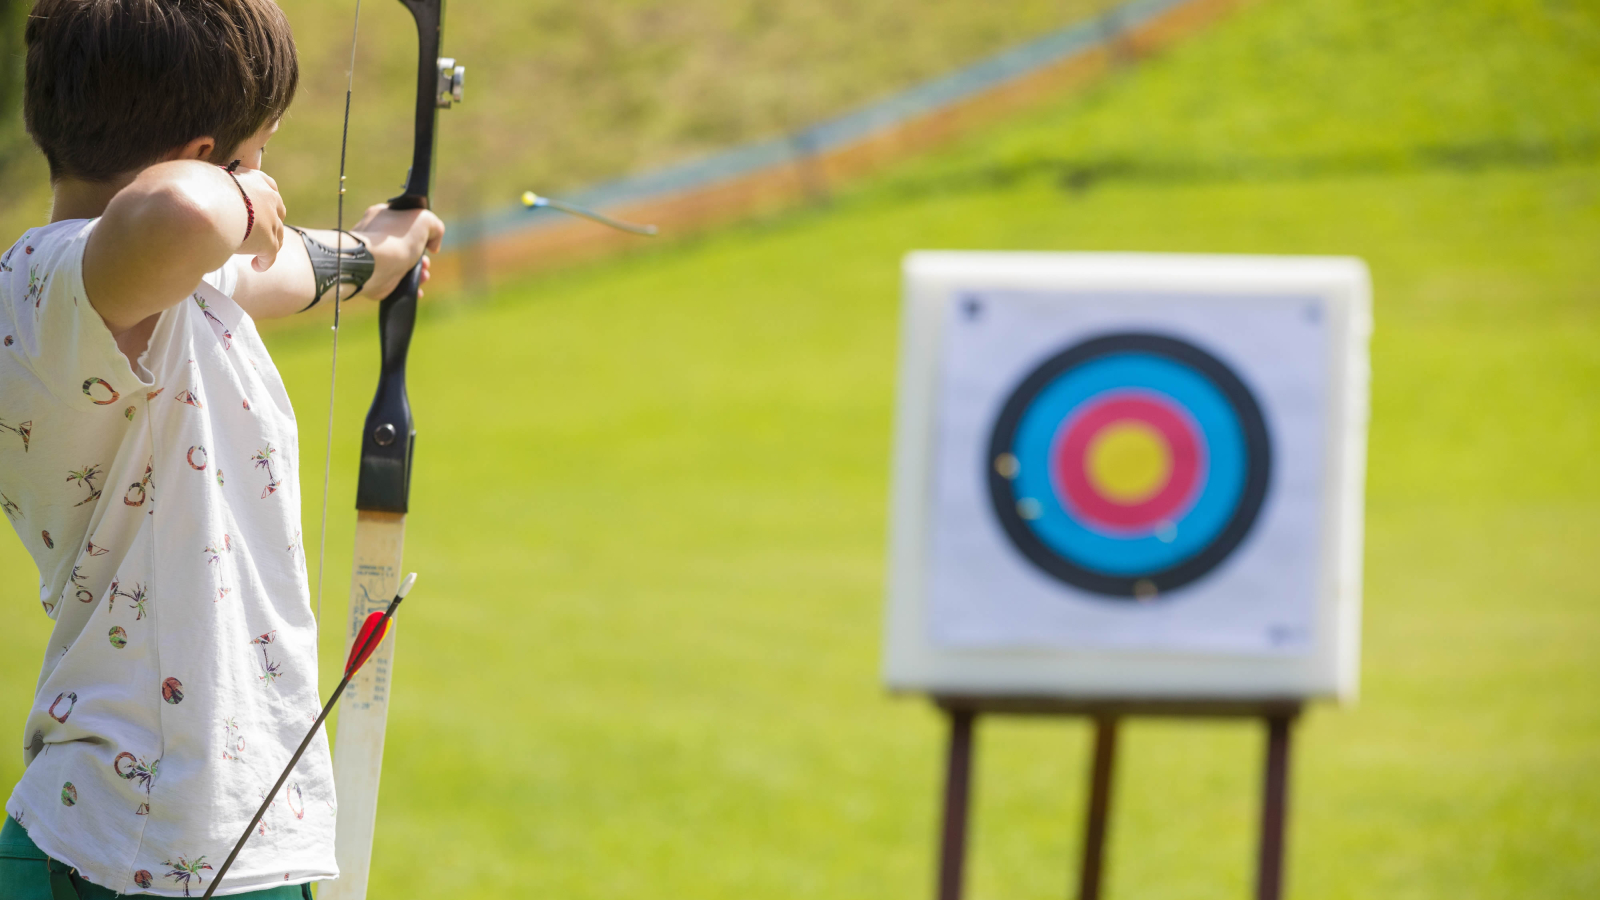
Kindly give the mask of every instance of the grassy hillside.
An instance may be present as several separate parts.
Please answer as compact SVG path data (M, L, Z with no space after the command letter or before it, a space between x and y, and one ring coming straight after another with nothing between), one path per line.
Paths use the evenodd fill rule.
M1352 709L1315 709L1300 728L1291 837L1291 890L1296 898L1589 898L1600 892L1599 578L1588 561L1600 536L1600 253L1600 167L1591 152L1597 10L1587 5L1476 0L1285 0L1255 7L1166 57L812 210L528 282L477 305L434 303L416 335L411 383L421 432L408 556L423 577L403 623L374 878L383 897L483 896L762 898L926 897L930 890L941 723L921 702L884 697L877 676L899 256L919 247L1359 254L1372 266L1376 304L1363 697ZM1140 722L1128 729L1111 850L1111 897L1224 898L1247 894L1261 735L1249 725ZM972 897L1016 899L1062 896L1078 840L1088 733L1077 723L994 722L981 731ZM353 317L344 343L330 533L330 621L342 607L356 434L377 363L370 318ZM0 578L15 610L0 638L0 720L20 721L45 633L27 560L12 540L0 544ZM275 334L272 347L302 416L306 467L320 466L327 332L315 322ZM1464 160L1437 146L1511 147ZM16 759L0 757L0 782L19 774Z
M1181 47L1182 64L1135 69L1013 127L971 142L967 151L933 159L920 175L978 173L1003 180L1041 172L1075 177L1074 183L1106 177L1161 181L1265 178L1442 168L1470 171L1499 166L1531 167L1600 159L1600 6L1542 0L1483 0L1446 4L1430 0L1394 0L1386 3L1291 0L1268 5L1228 25L1220 34Z
M552 0L482 0L447 4L444 51L468 66L467 101L445 114L435 205L450 213L512 204L523 190L555 191L723 148L731 143L783 133L1109 8L1113 0L1021 0L1000 5L941 0L766 2L762 0L631 0L602 4ZM269 152L266 165L283 187L292 218L309 225L332 222L354 0L280 0L294 30L302 68L301 90ZM363 3L356 58L348 187L359 207L391 197L409 165L415 64L415 31L403 6L391 0ZM32 157L0 178L0 227L10 234L34 223L47 207L42 160Z

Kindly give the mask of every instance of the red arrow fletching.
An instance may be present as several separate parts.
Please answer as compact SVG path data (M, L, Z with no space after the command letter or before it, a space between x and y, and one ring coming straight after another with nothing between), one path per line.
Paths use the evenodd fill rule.
M382 642L388 629L388 624L383 611L374 611L368 615L351 647L350 655L346 662L345 672L346 676L353 675L363 665Z

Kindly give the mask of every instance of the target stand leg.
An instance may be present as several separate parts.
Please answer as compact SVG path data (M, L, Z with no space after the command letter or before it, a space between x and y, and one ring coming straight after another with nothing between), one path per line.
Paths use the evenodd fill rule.
M1283 861L1285 848L1290 742L1290 730L1295 715L1291 712L1266 716L1267 741L1263 786L1260 842L1256 886L1256 900L1281 900L1283 888Z
M948 709L950 728L937 889L937 900L958 900L962 897L970 788L973 731L975 712L969 709Z
M1095 739L1078 892L1079 900L1099 900L1104 866L1104 853L1110 808L1119 721L1112 715L1095 716Z

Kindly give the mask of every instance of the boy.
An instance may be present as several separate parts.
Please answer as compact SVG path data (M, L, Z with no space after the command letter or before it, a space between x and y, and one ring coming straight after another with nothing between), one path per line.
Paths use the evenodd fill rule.
M373 207L343 242L342 286L334 286L333 232L285 233L283 200L261 166L262 151L294 95L298 68L289 25L271 0L38 0L27 25L25 122L50 165L54 201L50 224L27 231L0 259L0 505L41 571L41 604L55 622L24 736L26 770L9 798L0 847L0 898L200 894L319 710L315 637L300 530L299 454L293 408L252 322L305 309L334 289L382 298L444 233L430 212ZM228 875L227 894L308 897L310 881L336 877L333 846L335 802L326 737L318 736Z

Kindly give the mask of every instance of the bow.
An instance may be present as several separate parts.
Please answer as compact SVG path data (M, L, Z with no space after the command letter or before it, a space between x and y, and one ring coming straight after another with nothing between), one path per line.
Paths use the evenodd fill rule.
M383 610L399 584L415 434L406 390L405 367L415 321L422 270L421 260L379 306L381 372L362 436L349 615L349 644L353 648L370 613ZM321 900L364 900L366 894L394 653L394 635L390 632L378 646L369 665L351 680L338 726L334 756L334 776L339 802L335 843L340 878L321 886ZM462 98L464 69L439 56L444 0L399 0L413 15L418 33L418 77L412 165L402 194L388 201L390 208L400 210L428 208L438 110ZM345 153L341 149L340 196L341 237ZM334 352L336 369L338 310L336 298ZM347 86L345 126L348 130L350 90ZM352 30L352 71L355 34ZM325 475L324 523L327 492Z

